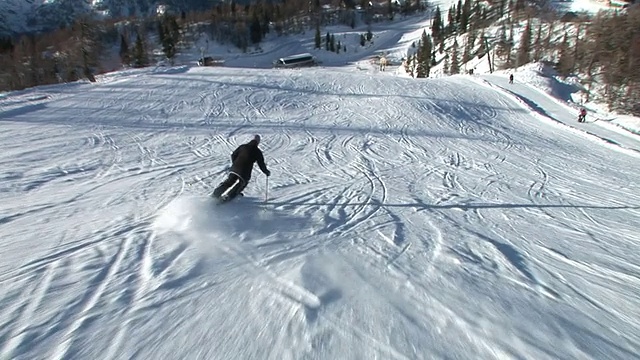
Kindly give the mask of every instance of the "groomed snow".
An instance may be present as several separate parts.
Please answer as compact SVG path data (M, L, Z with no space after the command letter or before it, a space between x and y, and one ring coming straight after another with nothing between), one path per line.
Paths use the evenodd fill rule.
M355 67L287 70L182 67L154 71L142 70L115 73L94 84L81 83L46 87L7 94L0 99L0 356L5 359L583 359L628 359L640 357L640 164L639 139L630 135L624 144L601 140L620 134L594 124L572 124L574 112L520 83L510 88L502 76L461 76L416 80ZM243 199L215 207L207 196L228 170L230 152L257 132L263 136L262 148L272 175L268 180L257 169Z

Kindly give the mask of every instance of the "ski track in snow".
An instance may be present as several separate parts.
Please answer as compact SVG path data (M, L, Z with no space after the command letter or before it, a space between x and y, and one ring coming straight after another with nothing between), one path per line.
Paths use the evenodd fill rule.
M3 99L0 193L0 256L0 358L24 359L127 358L251 358L274 359L339 358L431 359L438 358L632 358L640 356L640 268L637 264L640 221L639 164L633 153L618 152L541 120L513 96L460 77L425 81L316 69L280 72L277 78L251 69L195 68L183 72L146 74L131 81L117 81ZM230 151L259 132L271 173L267 203L265 178L257 169L243 199L216 208L206 198L228 169Z

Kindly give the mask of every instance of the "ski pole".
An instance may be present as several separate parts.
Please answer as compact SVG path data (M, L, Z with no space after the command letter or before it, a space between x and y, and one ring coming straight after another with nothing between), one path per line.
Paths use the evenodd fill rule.
M265 202L267 202L268 196L268 178L270 177L266 176L265 177Z

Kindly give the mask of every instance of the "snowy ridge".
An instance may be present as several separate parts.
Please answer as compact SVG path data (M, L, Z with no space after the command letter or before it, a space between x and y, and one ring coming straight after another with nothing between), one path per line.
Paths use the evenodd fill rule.
M381 73L323 68L272 71L263 69L191 68L186 66L162 72L138 71L109 75L99 82L47 87L8 94L0 99L0 165L0 257L0 357L16 359L120 358L261 359L341 358L432 359L444 358L629 359L640 355L640 268L637 264L640 221L639 164L636 152L615 150L570 131L567 126L551 126L512 96L462 76L421 81ZM268 184L257 170L243 198L218 207L206 197L226 173L230 151L259 132L271 176ZM523 85L508 89L559 122L574 116L569 109L556 107ZM483 78L506 89L500 76ZM631 136L627 148L638 147Z

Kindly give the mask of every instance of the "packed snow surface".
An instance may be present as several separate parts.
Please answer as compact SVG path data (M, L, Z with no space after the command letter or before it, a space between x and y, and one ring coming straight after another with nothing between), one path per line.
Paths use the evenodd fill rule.
M157 72L147 70L116 73L95 84L81 83L46 87L6 94L0 103L0 359L628 359L640 357L640 144L637 138L610 131L593 123L577 124L574 110L560 106L530 87L506 84L505 77L454 77L420 80L350 69L321 67L299 70L176 67ZM231 151L259 133L271 178L256 169L244 197L216 207L208 195L229 169Z

